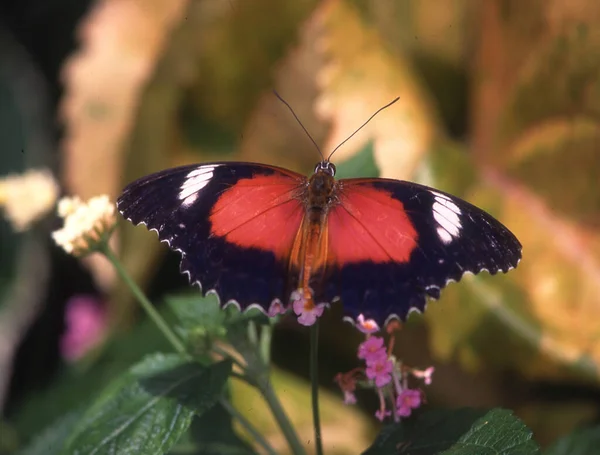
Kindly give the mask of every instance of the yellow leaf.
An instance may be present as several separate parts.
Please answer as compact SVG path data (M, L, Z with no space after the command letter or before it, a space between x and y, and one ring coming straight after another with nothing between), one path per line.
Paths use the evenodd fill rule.
M335 159L342 160L362 149L367 141L373 140L375 159L383 177L403 178L412 175L429 148L437 130L436 121L427 98L415 79L407 61L400 54L392 54L385 46L378 34L362 21L358 13L346 3L338 0L330 0L323 3L313 16L309 29L320 38L316 48L321 51L326 63L316 76L322 93L317 100L317 111L323 120L331 123L332 130L324 150L332 150L362 124L379 108L398 97L399 101L383 112L360 133L336 152Z
M65 178L69 191L85 199L101 194L108 194L114 199L121 187L122 170L124 166L122 152L136 120L141 97L174 28L184 16L189 0L104 0L97 3L85 19L79 30L80 48L67 62L63 71L65 93L61 106L61 116L65 124L66 133L63 145L65 156Z

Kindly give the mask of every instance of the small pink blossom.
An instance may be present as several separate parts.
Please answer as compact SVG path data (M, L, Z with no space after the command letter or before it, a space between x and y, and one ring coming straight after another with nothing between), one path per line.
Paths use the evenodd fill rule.
M370 379L375 381L375 385L379 388L383 387L390 382L392 378L391 374L393 370L393 365L392 361L384 357L380 357L375 360L367 366L366 371L366 376Z
M284 314L287 310L279 299L275 299L271 304L267 313L267 316L272 317L274 317L281 314Z
M348 405L356 404L357 400L355 395L353 392L349 391L344 391L344 403Z
M378 409L380 410L376 411L375 415L378 420L382 422L385 418L390 416L391 415L391 411L384 409Z
M107 316L104 309L94 296L74 296L67 302L65 315L66 329L60 340L60 348L63 358L70 362L77 361L103 341L107 330Z
M382 357L387 358L386 350L384 344L384 339L380 337L375 336L371 336L365 341L359 345L358 354L358 359L363 359L369 363L378 359Z
M356 328L363 333L367 334L371 334L376 332L380 330L378 324L372 319L365 319L364 315L360 314L357 318L356 323Z
M405 389L396 397L396 411L399 416L404 417L409 417L414 409L418 408L422 402L422 395L420 390L410 389Z
M334 379L338 384L340 388L344 394L344 404L356 404L356 397L354 393L356 389L356 385L357 381L355 377L357 370L354 370L347 373L338 373Z
M298 322L303 325L310 326L314 324L318 317L322 316L326 305L324 302L316 305L308 300L298 290L291 293L291 298L293 302L292 306L295 313L298 317Z
M423 379L424 384L426 385L430 385L432 381L432 375L436 369L432 366L424 370L412 370L411 374L415 377L421 379Z

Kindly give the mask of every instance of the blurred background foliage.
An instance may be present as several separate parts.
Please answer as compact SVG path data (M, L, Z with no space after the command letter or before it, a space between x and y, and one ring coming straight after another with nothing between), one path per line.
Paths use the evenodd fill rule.
M296 0L106 0L75 2L64 0L6 0L0 6L0 173L4 174L44 165L57 172L65 192L87 198L104 192L115 198L127 181L169 166L220 159L260 161L309 173L319 157L307 137L272 92L274 88L288 101L324 152L332 149L380 107L399 95L401 99L339 150L334 158L348 176L371 175L412 180L452 192L488 210L514 231L524 245L524 258L517 270L504 277L466 277L460 285L451 284L438 302L431 302L425 315L412 317L401 334L397 354L414 366L436 365L435 377L427 395L432 406L503 406L513 408L545 446L578 426L599 423L600 398L600 3L593 0L493 0L482 2L471 0ZM57 251L47 236L56 223L50 219L26 234L15 235L3 220L0 225L0 405L5 419L0 428L0 451L16 448L58 417L81 406L100 385L162 342L156 332L140 322L135 305L106 262L93 256L79 263ZM114 335L104 347L82 362L66 365L58 350L67 298L80 293L94 293L106 302ZM178 273L178 260L143 229L123 226L114 242L129 269L159 303L166 293L186 287ZM273 358L279 368L276 382L293 417L311 431L307 404L307 336L293 321L284 321L276 331ZM344 407L339 397L327 397L324 411L325 441L333 453L352 453L369 444L375 425L360 409ZM334 373L352 368L359 334L341 321L341 309L335 308L326 315L321 347L323 388L333 390ZM255 413L260 404L242 387L233 393L243 412ZM358 399L369 413L375 405L367 395ZM271 422L264 421L265 431L276 433Z

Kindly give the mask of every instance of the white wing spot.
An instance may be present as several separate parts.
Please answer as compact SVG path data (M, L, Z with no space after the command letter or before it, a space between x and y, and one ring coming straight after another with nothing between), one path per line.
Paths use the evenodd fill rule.
M195 192L191 194L184 199L183 198L182 204L183 208L186 208L190 206L195 202L198 197L198 193L196 192Z
M444 244L448 244L452 242L454 237L446 230L442 227L438 227L437 229L437 233L439 237Z
M190 171L187 175L185 180L181 186L178 198L183 201L183 206L188 206L195 202L198 192L203 188L208 185L213 176L215 168L220 165L206 165ZM189 198L194 195L196 197Z
M436 201L443 205L447 208L451 210L455 213L460 215L462 213L459 207L447 196L441 193L435 192L436 191L431 191L431 192L435 197Z
M459 237L462 227L460 216L462 213L459 207L447 196L437 192L431 191L435 198L435 201L432 207L434 219L439 225L436 231L439 237L444 244L448 244L452 242L454 238Z

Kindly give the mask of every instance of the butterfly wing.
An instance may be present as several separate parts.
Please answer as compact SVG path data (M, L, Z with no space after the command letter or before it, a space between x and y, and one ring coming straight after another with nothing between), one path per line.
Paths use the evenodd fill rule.
M242 309L256 303L266 310L277 299L282 301L286 292L288 259L296 235L304 218L304 210L300 196L306 184L306 177L281 168L249 163L229 163L223 162L180 167L159 172L136 181L126 187L117 202L118 208L124 217L135 224L145 224L148 229L157 231L160 240L167 243L170 248L181 253L181 271L187 274L191 282L199 285L204 292L215 291L223 304L234 300Z
M467 271L476 274L484 270L494 274L499 271L506 272L517 265L521 257L521 244L509 230L489 214L461 199L434 189L409 182L384 179L349 179L339 181L338 203L331 208L328 218L330 275L322 297L328 301L341 297L346 314L355 320L359 313L382 324L391 314L404 320L411 310L424 311L427 296L438 299L441 290L449 281L458 281Z

